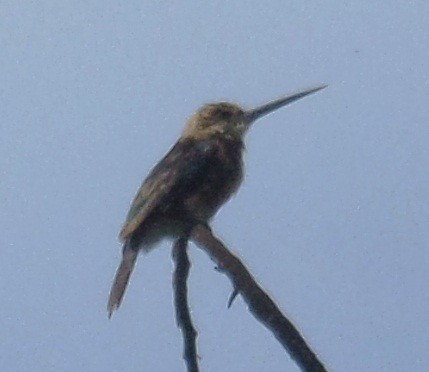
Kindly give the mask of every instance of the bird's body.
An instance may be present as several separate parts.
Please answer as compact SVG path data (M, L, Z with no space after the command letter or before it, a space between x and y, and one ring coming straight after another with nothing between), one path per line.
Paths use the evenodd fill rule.
M120 305L137 257L140 250L147 251L162 238L168 236L178 238L187 236L194 225L200 223L206 224L238 188L243 178L243 165L244 135L252 122L261 116L275 109L320 89L316 88L311 90L278 100L250 111L245 111L237 105L225 102L205 105L190 118L181 137L166 155L152 170L140 188L132 204L119 238L124 242L122 261L117 271L110 295L108 306L109 316Z
M206 223L217 211L220 206L236 191L242 180L242 156L243 142L227 140L220 138L211 138L206 140L184 139L179 140L151 172L141 187L133 203L124 226L120 235L125 242L129 242L133 246L148 250L151 246L149 237L152 237L151 231L160 238L167 235L176 235L198 222Z
M139 250L148 251L164 237L178 237L186 235L194 224L207 222L238 188L243 178L243 155L244 145L241 135L233 131L228 134L213 130L219 122L215 112L219 108L219 104L206 106L190 119L182 136L165 156L152 170L141 186L132 204L119 238L124 242L122 262L117 272L107 307L110 315L120 304L137 257ZM220 115L226 111L242 115L243 111L233 104L222 104Z

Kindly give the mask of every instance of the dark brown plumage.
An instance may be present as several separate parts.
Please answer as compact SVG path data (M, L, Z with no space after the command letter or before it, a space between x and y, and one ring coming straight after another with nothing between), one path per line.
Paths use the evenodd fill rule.
M238 188L243 179L243 163L242 158L244 147L243 138L250 125L258 118L276 109L323 88L319 87L274 101L253 110L246 111L232 103L218 103L205 105L189 119L182 135L174 146L152 170L140 188L132 204L119 238L124 242L122 261L117 271L111 291L108 306L109 318L115 309L119 307L135 263L139 250L147 251L162 238L167 236L176 237L186 236L196 223L207 223Z

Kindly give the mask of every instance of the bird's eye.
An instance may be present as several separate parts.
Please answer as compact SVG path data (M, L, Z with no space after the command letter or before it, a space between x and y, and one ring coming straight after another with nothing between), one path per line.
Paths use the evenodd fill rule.
M219 110L218 115L217 115L220 119L225 120L227 120L231 118L231 112L224 110Z

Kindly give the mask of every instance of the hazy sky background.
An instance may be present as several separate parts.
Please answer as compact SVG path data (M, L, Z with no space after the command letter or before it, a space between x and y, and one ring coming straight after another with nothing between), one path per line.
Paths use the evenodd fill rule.
M0 2L0 278L1 314L0 371L184 371L181 334L176 327L172 303L170 243L165 242L148 256L141 256L122 307L109 322L105 302L121 254L117 236L135 192L151 167L176 140L187 117L205 102L227 99L250 107L301 89L327 82L329 88L259 121L247 137L246 180L236 197L219 212L213 224L215 231L243 261L301 331L331 371L429 371L429 227L429 3L425 1L235 1L163 1L5 1ZM299 371L273 336L251 316L240 297L229 311L225 308L232 286L202 251L192 246L191 298L194 320L198 330L202 371Z

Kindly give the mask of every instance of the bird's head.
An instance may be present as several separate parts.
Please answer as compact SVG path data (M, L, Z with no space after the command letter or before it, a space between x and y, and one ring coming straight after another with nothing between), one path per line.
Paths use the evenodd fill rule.
M222 102L218 103L207 104L200 108L188 121L185 127L182 137L185 137L197 139L205 139L220 136L227 139L238 140L242 139L247 128L245 114L245 112L242 108L235 104L226 102Z
M245 110L236 104L225 102L206 104L195 113L188 121L181 138L206 139L218 136L232 140L242 140L245 134L252 124L261 117L272 112L277 109L293 102L308 95L316 92L326 87L326 85L311 89L275 100L251 110Z

